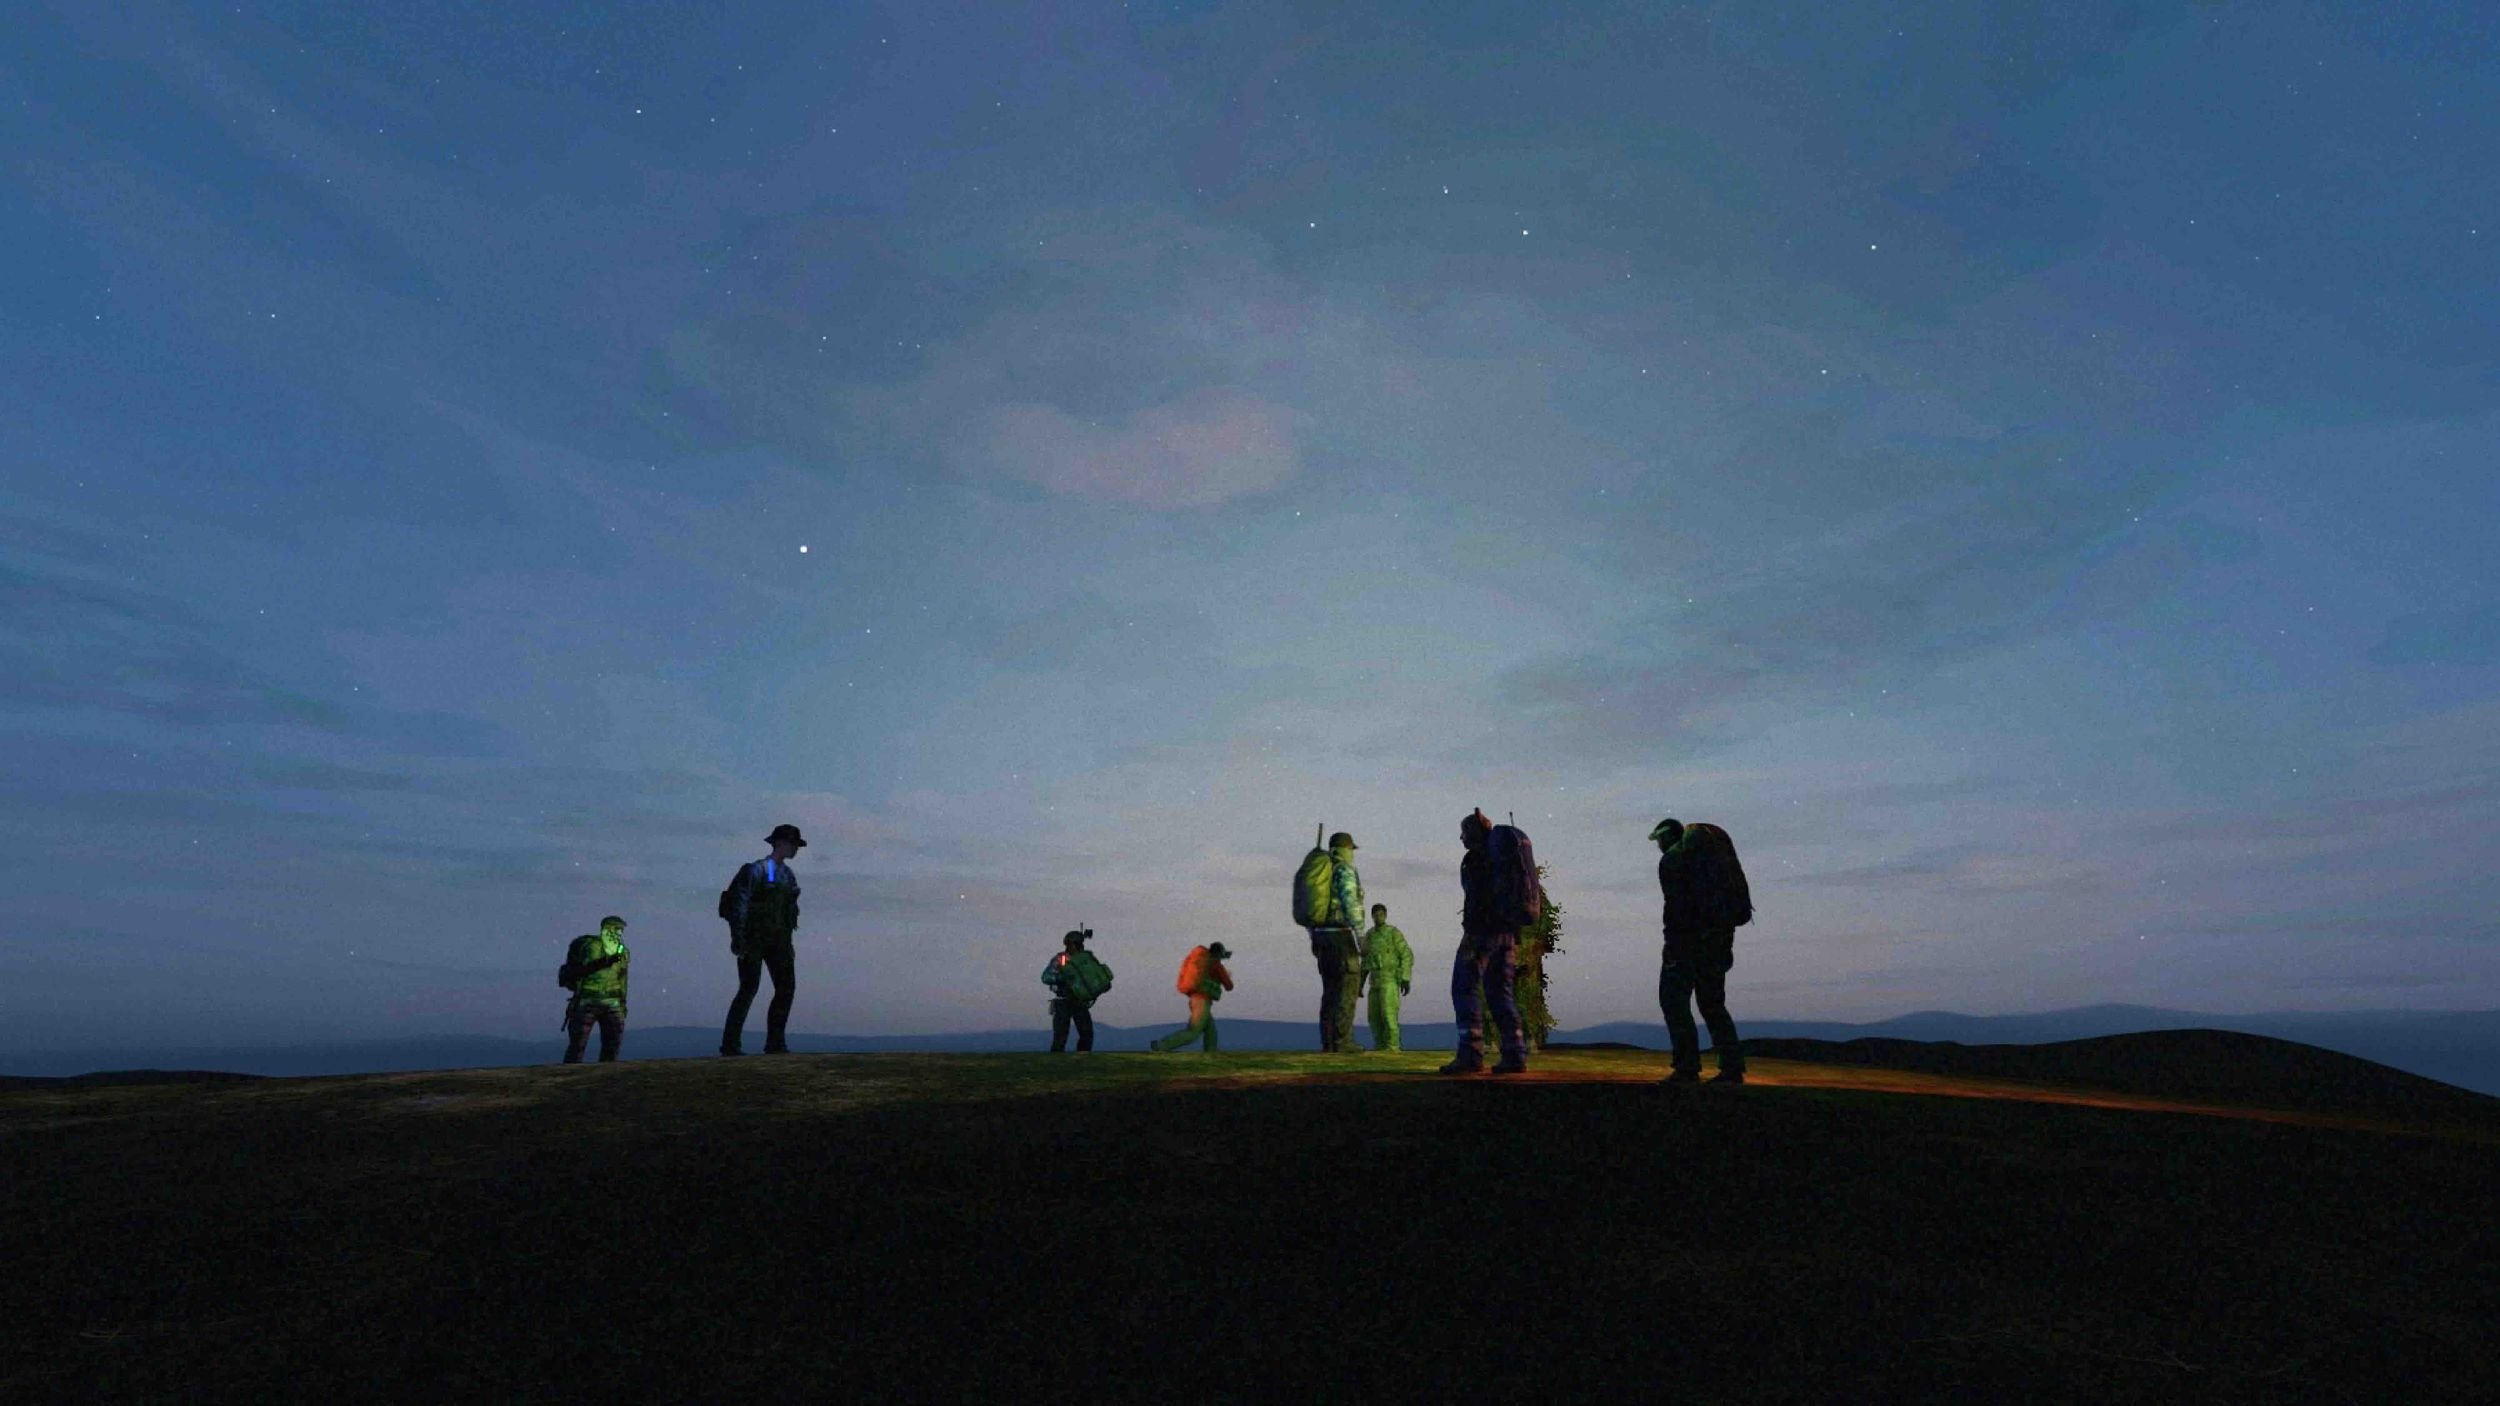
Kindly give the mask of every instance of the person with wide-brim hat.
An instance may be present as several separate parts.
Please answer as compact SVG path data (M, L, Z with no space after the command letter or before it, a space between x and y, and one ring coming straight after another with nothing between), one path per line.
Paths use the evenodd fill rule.
M763 973L769 970L774 990L767 1010L766 1054L787 1053L787 1021L795 995L795 929L798 923L800 889L789 863L806 841L797 826L783 822L767 836L768 856L742 866L722 895L720 912L731 929L731 950L736 959L739 984L728 1011L719 1053L728 1056L742 1055L743 1027Z

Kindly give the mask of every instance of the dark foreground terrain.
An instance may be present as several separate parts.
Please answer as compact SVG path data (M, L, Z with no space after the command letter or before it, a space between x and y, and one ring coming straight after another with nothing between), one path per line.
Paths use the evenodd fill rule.
M2488 1330L2500 1318L2494 1120L2467 1103L2435 1133L2117 1107L2034 1101L2050 1091L1972 1076L1764 1061L1746 1089L1659 1090L1657 1056L1586 1051L1547 1058L1529 1082L1422 1078L1439 1056L824 1056L237 1083L23 1088L0 1094L0 1400L598 1399L1435 1399L2464 1400L2500 1395Z

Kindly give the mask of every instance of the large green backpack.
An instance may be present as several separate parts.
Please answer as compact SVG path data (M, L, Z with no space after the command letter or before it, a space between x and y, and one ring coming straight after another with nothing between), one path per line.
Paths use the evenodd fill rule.
M1299 866L1293 884L1292 909L1293 923L1306 928L1342 925L1342 917L1335 912L1334 883L1335 859L1323 842L1312 849ZM1323 822L1319 831L1324 842L1325 826Z

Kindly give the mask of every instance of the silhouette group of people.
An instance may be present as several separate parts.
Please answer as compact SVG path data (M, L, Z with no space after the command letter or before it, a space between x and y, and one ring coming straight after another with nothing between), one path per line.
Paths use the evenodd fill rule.
M1697 1005L1720 1059L1714 1082L1743 1083L1746 1065L1726 999L1726 978L1733 965L1734 929L1752 920L1751 894L1732 841L1719 826L1667 818L1649 832L1660 853L1657 875L1662 901L1659 1000L1673 1051L1670 1085L1701 1080ZM1460 820L1461 931L1450 986L1458 1049L1440 1073L1509 1075L1527 1070L1529 1038L1516 995L1520 941L1542 917L1543 893L1531 841L1513 825L1495 825L1479 808ZM1389 924L1387 904L1371 904L1369 929L1358 927L1364 896L1353 835L1338 830L1308 853L1294 876L1294 919L1306 932L1320 983L1319 1048L1326 1053L1362 1054L1353 1033L1355 1006L1365 993L1372 1050L1399 1051L1402 1001L1411 991L1414 957L1404 933ZM1077 1028L1079 1053L1093 1048L1091 1005L1112 986L1110 970L1085 948L1094 933L1087 928L1065 934L1062 952L1043 968L1042 983L1051 989L1052 1052L1065 1052L1070 1024ZM1234 987L1223 943L1193 948L1182 962L1175 989L1189 1002L1189 1023L1149 1046L1166 1053L1194 1042L1217 1049L1213 1004ZM1495 1060L1487 1061L1488 1025L1497 1048Z
M1746 1064L1725 994L1737 928L1753 919L1751 893L1731 838L1717 825L1667 818L1649 832L1658 849L1662 947L1658 995L1672 1050L1671 1085L1700 1081L1700 1053L1695 1006L1720 1058L1715 1082L1743 1083ZM1521 939L1543 915L1542 884L1531 841L1514 825L1496 825L1478 808L1459 820L1461 921L1450 986L1458 1046L1441 1074L1518 1074L1528 1068L1529 1042L1516 994ZM1294 921L1305 930L1320 980L1319 1041L1323 1053L1362 1053L1353 1033L1357 1003L1368 993L1366 1020L1374 1050L1399 1051L1402 1003L1412 990L1414 951L1381 902L1365 907L1354 836L1339 830L1311 850L1294 876ZM772 980L763 1052L787 1053L787 1025L796 990L795 945L800 889L791 863L807 843L797 826L784 823L766 836L767 854L740 867L718 899L738 977L718 1048L723 1057L743 1055L745 1025L764 976ZM610 914L596 932L572 939L557 978L567 991L565 1063L580 1063L595 1029L602 1063L618 1058L624 1034L630 961L623 917ZM1089 948L1093 931L1071 929L1040 975L1049 996L1052 1053L1094 1049L1092 1006L1113 987L1113 971ZM1213 1006L1234 987L1225 944L1192 947L1181 962L1174 989L1188 1004L1188 1023L1148 1047L1165 1054L1197 1042L1208 1053L1219 1049ZM1488 1029L1497 1049L1488 1063Z

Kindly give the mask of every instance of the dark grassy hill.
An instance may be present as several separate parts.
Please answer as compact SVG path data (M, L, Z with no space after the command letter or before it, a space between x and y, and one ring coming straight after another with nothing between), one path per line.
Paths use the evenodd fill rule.
M2012 1079L2104 1089L2174 1099L2303 1111L2351 1113L2399 1122L2500 1127L2500 1100L2344 1054L2268 1037L2218 1030L2170 1030L2032 1045L1977 1045L1870 1038L1839 1043L1807 1039L1747 1039L1743 1046L1754 1055L1825 1065L1856 1065L1946 1075Z
M1977 1098L1909 1098L1845 1087L1864 1078L1954 1093L1950 1077L1764 1063L1746 1089L1661 1090L1654 1054L1548 1057L1532 1082L1425 1078L1437 1056L803 1056L176 1086L60 1086L0 1092L0 1400L577 1400L1659 1399L2276 1400L2490 1399L2500 1384L2484 1335L2500 1309L2488 1142Z

